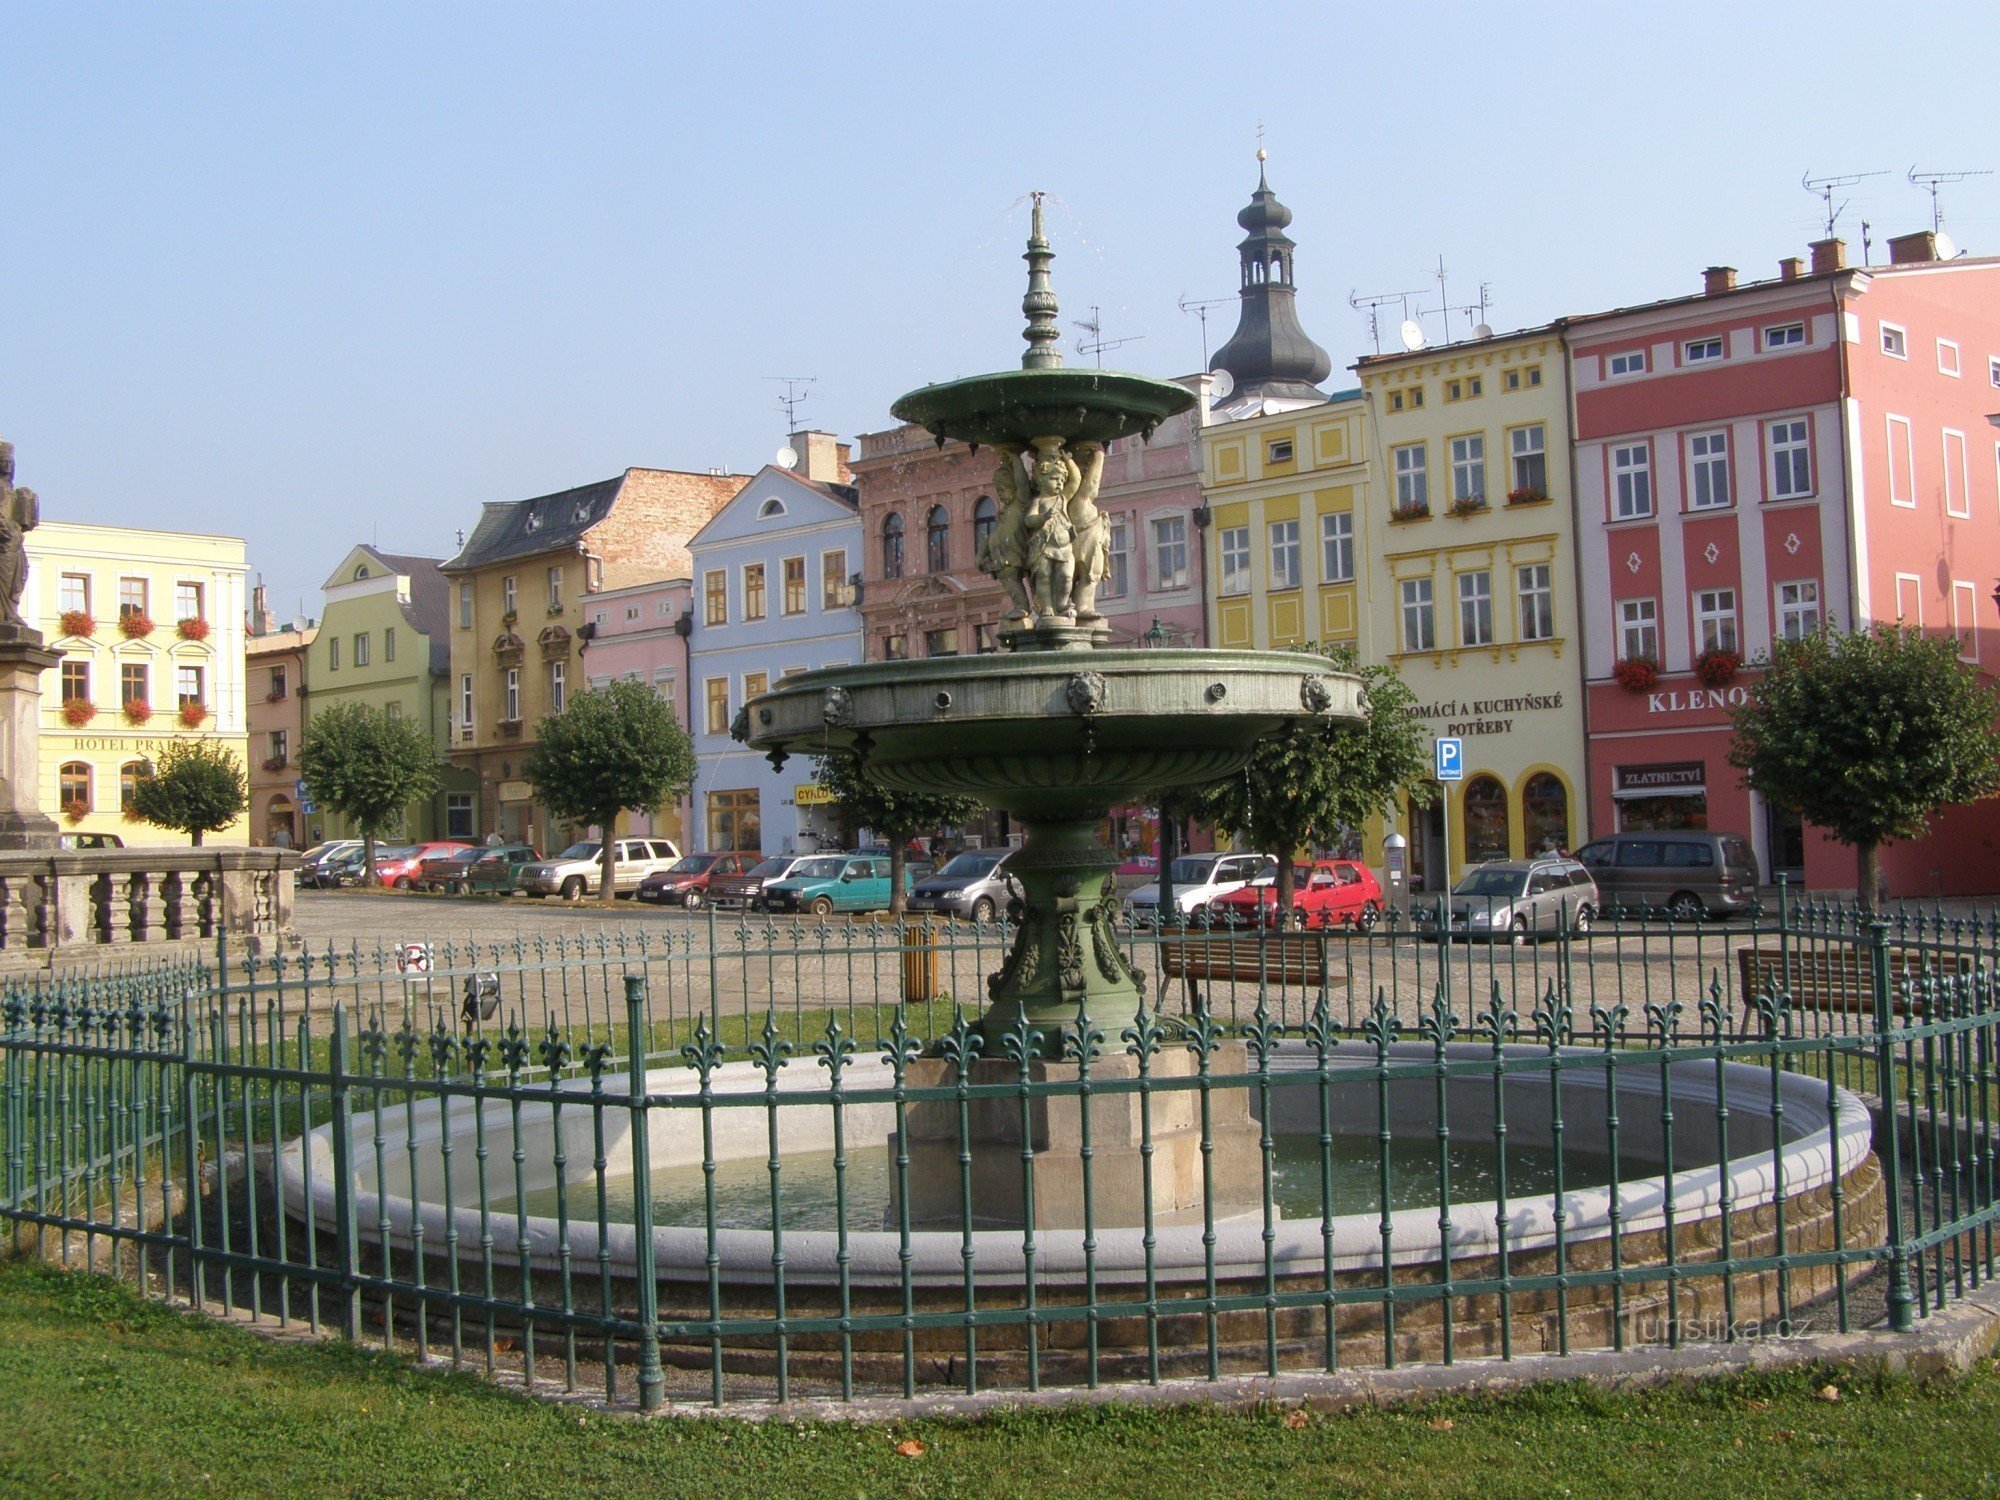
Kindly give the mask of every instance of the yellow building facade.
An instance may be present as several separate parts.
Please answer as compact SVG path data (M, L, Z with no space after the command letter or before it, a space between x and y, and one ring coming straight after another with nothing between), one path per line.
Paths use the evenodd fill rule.
M246 545L240 538L46 521L27 536L29 571L21 610L63 660L42 677L39 804L63 832L115 834L127 844L181 843L184 837L127 818L133 779L174 738L216 738L247 766L245 677ZM249 821L241 817L227 829L204 836L204 844L243 845L249 841Z
M1585 751L1568 417L1562 344L1557 329L1546 328L1359 361L1377 542L1363 560L1364 656L1392 664L1417 696L1423 721L1433 735L1463 740L1465 779L1448 787L1442 805L1402 810L1412 888L1435 892L1484 859L1522 857L1546 848L1576 849L1586 838ZM1372 829L1366 855L1379 866L1384 829Z
M1204 534L1204 562L1209 588L1209 639L1216 647L1262 649L1315 642L1355 644L1366 656L1369 619L1362 593L1361 564L1369 549L1366 412L1360 392L1348 392L1321 403L1214 425L1203 433L1204 496L1209 517Z

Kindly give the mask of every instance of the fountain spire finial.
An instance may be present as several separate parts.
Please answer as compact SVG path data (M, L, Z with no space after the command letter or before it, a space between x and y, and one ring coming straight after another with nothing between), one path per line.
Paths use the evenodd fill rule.
M1060 337L1057 300L1050 283L1048 266L1054 257L1044 233L1044 192L1036 189L1031 195L1033 202L1030 233L1024 258L1029 264L1029 286L1021 307L1028 323L1023 336L1030 346L1022 359L1023 369L1053 369L1062 367L1063 359L1056 345Z

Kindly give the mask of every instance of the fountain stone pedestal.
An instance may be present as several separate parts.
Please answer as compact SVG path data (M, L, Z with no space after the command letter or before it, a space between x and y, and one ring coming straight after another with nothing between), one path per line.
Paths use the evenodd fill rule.
M975 1229L1020 1228L1030 1222L1041 1229L1083 1229L1086 1197L1097 1229L1145 1224L1200 1222L1210 1201L1217 1221L1261 1212L1260 1128L1249 1109L1250 1091L1237 1086L1209 1091L1206 1132L1198 1061L1192 1050L1168 1045L1149 1058L1150 1087L1145 1104L1138 1090L1112 1087L1138 1078L1140 1063L1112 1038L1089 1068L1088 1128L1074 1060L1031 1059L1024 1075L1030 1085L1056 1084L1065 1092L1019 1096L1024 1068L1012 1058L982 1058L969 1065L965 1080L971 1087L1017 1091L968 1099L962 1108L956 1100L924 1100L908 1107L906 1136L891 1149L908 1148L909 1219L913 1229L946 1230L963 1228L965 1202ZM925 1056L906 1065L908 1085L951 1092L959 1085L958 1065L946 1059ZM1223 1041L1209 1057L1212 1074L1239 1074L1247 1068L1244 1043Z
M0 622L0 850L44 850L58 847L59 827L39 806L40 764L41 674L61 661L61 654L46 649L39 631L13 622Z

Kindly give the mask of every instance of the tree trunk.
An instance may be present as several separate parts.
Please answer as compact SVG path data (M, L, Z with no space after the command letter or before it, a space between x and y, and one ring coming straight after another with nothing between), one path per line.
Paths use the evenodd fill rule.
M377 884L375 857L375 840L372 833L365 833L364 838L364 860L363 883L365 888L374 888Z
M1857 901L1862 911L1874 913L1881 882L1880 847L1879 842L1867 842L1856 845L1858 881Z
M600 864L601 871L598 898L601 905L615 905L616 811L600 819L599 824L601 833Z
M890 880L891 884L889 914L898 918L906 913L905 882L906 861L905 840L899 836L891 836L890 841Z
M203 830L198 828L191 831L191 843L193 847L201 847L203 843Z
M1280 853L1275 883L1275 924L1281 928L1292 925L1295 890L1295 869L1289 854Z

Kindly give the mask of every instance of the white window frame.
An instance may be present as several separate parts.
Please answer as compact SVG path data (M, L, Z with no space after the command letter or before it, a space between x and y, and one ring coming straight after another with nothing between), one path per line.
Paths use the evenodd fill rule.
M201 582L177 580L175 584L175 604L176 620L191 618L205 618L205 590Z
M503 613L517 613L517 578L513 575L503 576Z
M1295 517L1268 523L1269 561L1270 572L1268 587L1272 591L1299 588L1302 583L1302 567L1299 520Z
M1517 608L1519 639L1524 642L1548 641L1554 638L1552 566L1547 563L1517 565L1516 572Z
M1121 515L1108 518L1107 539L1107 564L1105 577L1100 587L1099 596L1105 598L1125 598L1130 591L1130 525L1126 518Z
M1766 327L1763 331L1763 347L1766 353L1784 349L1802 347L1806 344L1806 328L1803 321Z
M1945 509L1948 516L1959 518L1970 518L1969 475L1966 433L1945 427L1941 433ZM1954 443L1956 447L1956 460L1954 464Z
M1916 484L1912 425L1909 418L1891 413L1886 415L1886 431L1889 492L1890 503L1901 508L1916 508ZM1898 494L1897 473L1897 457L1899 445L1903 464L1904 493Z
M1765 429L1770 500L1784 500L1805 498L1814 494L1810 420L1804 417L1786 417L1769 420ZM1804 470L1803 486L1794 486L1801 462Z
M1353 516L1351 511L1323 512L1321 519L1322 583L1348 583L1354 580L1353 549Z
M1778 637L1784 640L1799 640L1818 631L1821 619L1818 579L1781 581L1776 585Z
M86 573L64 572L59 577L59 610L64 613L75 612L89 614L91 607L91 576Z
M352 655L353 665L358 668L371 663L370 632L355 632L352 642Z
M1222 528L1218 533L1218 542L1221 574L1220 593L1229 596L1248 594L1251 590L1251 576L1249 526Z
M1736 591L1732 588L1695 590L1693 599L1696 655L1712 650L1739 652L1741 638L1738 626Z
M1895 573L1895 594L1897 619L1918 629L1922 629L1923 581L1917 574Z
M1405 510L1428 506L1427 444L1421 442L1391 447L1392 465L1395 476L1396 509Z
M1649 366L1649 350L1641 348L1607 355L1605 362L1606 379L1626 378L1647 373Z
M1184 514L1155 518L1150 522L1153 541L1153 588L1158 591L1186 589L1190 581L1187 539L1187 518ZM1170 559L1178 558L1176 566L1168 566Z
M551 713L562 713L566 706L566 663L560 660L549 663L549 680Z
M463 737L470 738L474 728L474 675L461 673L460 684L460 728Z
M1494 645L1495 637L1492 604L1492 583L1490 570L1479 569L1456 574L1456 589L1458 601L1459 644L1463 647L1484 647Z
M2000 389L2000 356L1989 356L1989 384L1996 389Z
M517 722L521 719L520 686L520 667L510 667L506 669L504 683L504 719L509 722Z
M1683 345L1683 361L1687 364L1719 362L1726 357L1726 342L1722 336L1708 336L1688 341Z
M1688 435L1688 466L1690 483L1686 502L1689 510L1712 510L1729 508L1734 498L1730 478L1728 429L1714 429Z
M471 629L474 623L474 594L473 585L468 581L461 581L458 586L459 606L458 626L462 629Z
M1882 321L1879 325L1880 344L1883 355L1900 360L1907 360L1907 331L1904 327Z
M1636 443L1612 445L1610 449L1612 476L1612 520L1619 521L1651 518L1656 513L1652 485L1652 441L1643 439Z
M1953 580L1952 585L1952 628L1958 642L1960 659L1970 662L1978 661L1977 586L1969 581Z
M1436 650L1435 618L1435 604L1432 580L1428 577L1402 580L1399 593L1401 609L1401 640L1404 652L1410 653Z
M1657 662L1661 659L1659 633L1659 614L1657 600L1652 598L1619 600L1619 634L1622 659L1647 659Z
M1939 373L1954 378L1960 378L1962 374L1962 364L1960 347L1956 341L1940 337L1935 340Z
M1474 433L1449 438L1452 479L1452 499L1454 503L1463 500L1486 501L1486 455L1484 433Z

